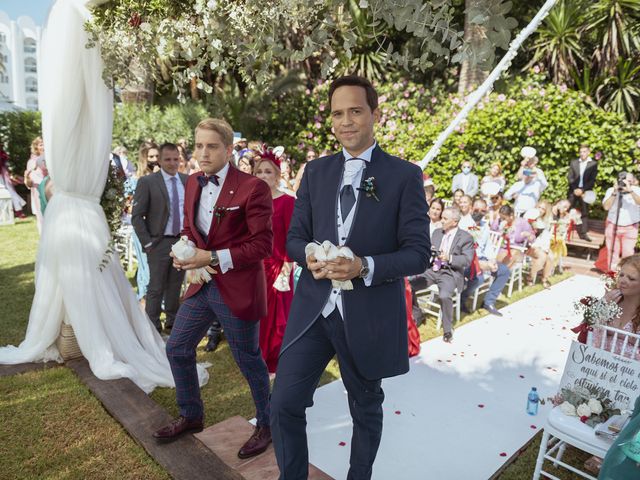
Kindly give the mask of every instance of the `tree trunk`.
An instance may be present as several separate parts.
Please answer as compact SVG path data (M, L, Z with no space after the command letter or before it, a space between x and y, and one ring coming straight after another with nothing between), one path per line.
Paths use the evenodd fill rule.
M487 77L489 72L484 70L478 66L478 64L471 59L467 58L462 63L459 77L458 94L464 94L481 84ZM464 40L470 44L473 50L480 45L486 37L486 31L484 27L470 22L469 13L470 8L480 6L486 3L485 0L465 0L465 13Z

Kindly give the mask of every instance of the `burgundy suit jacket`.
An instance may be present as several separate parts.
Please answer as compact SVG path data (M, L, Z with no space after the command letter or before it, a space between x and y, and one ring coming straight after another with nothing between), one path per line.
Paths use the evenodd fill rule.
M196 221L201 192L197 177L202 176L202 172L189 176L185 190L184 217L184 227L182 233L195 243L198 248L210 251L214 250L229 249L234 267L222 275L219 266L215 268L217 272L213 277L225 303L235 316L243 320L255 321L267 314L266 281L262 260L271 255L273 238L272 227L272 199L270 189L264 181L240 171L231 165L230 166L215 207L219 215L214 215L208 236L204 237L197 228ZM184 297L186 299L196 294L203 285L190 283Z

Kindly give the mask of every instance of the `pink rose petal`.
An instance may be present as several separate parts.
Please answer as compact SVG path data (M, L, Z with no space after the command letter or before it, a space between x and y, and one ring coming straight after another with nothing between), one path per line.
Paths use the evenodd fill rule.
M345 446L346 444L346 442L342 441L340 443L339 441L339 446Z
M535 425L530 425L530 428L533 429L537 429L537 426Z
M524 379L525 378L524 375L519 375L519 378Z
M501 452L499 455L502 457L506 457L507 455L507 453L505 452Z
M394 412L396 415L400 415L401 413L401 411L397 410Z
M484 408L486 406L483 404L478 404L479 409L480 408Z

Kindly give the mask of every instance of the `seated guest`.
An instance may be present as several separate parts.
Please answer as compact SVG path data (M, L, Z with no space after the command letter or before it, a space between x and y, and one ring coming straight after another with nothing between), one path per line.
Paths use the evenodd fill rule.
M514 265L522 260L524 254L524 250L527 244L535 239L535 235L528 221L520 217L515 217L513 208L508 205L503 205L499 211L499 220L494 221L491 225L491 230L501 232L505 239L503 246L497 257L498 262L504 262L510 269Z
M470 270L467 271L466 275L469 280L466 287L461 295L462 310L467 313L471 313L466 306L466 301L485 280L490 274L493 278L493 282L484 297L483 306L488 312L497 316L502 316L502 314L495 306L498 297L507 283L511 273L509 267L504 263L496 261L499 250L491 241L489 224L482 219L481 214L481 205L479 202L485 202L477 199L474 203L474 211L477 203L478 209L474 216L478 219L477 224L480 230L476 240L476 253L480 270L476 274L474 278L469 278Z
M463 190L464 194L468 195L472 197L478 193L479 185L478 177L472 172L472 163L469 161L464 161L461 166L462 172L454 176L453 178L451 191L454 192L459 189Z
M471 215L476 225L480 227L485 223L488 222L486 218L488 214L488 206L487 202L483 199L477 198L473 203Z
M526 211L534 208L540 199L541 194L544 189L543 185L534 171L525 169L523 172L523 179L519 180L510 187L504 195L504 198L508 200L514 200L514 207L516 215L520 216Z
M536 234L536 239L531 245L528 251L528 255L532 258L531 267L528 278L528 285L530 286L534 284L538 272L542 271L542 283L545 288L550 288L549 278L553 272L555 265L555 260L552 248L553 236L553 216L552 207L550 203L546 201L540 201L535 210L536 217L532 224Z
M497 192L496 194L489 196L487 202L489 210L488 209L487 220L491 224L497 219L499 219L499 210L504 203L504 197L502 192Z
M453 192L453 198L452 196L453 201L453 205L451 206L458 206L458 204L460 200L461 197L465 195L464 191L462 189L458 189Z
M442 214L442 228L435 231L431 239L435 257L431 267L422 274L409 278L413 292L426 288L434 284L438 286L438 295L442 310L442 320L444 332L443 340L448 343L452 341L453 335L452 323L453 317L453 305L452 296L456 290L462 292L464 285L464 271L470 266L474 252L472 235L458 228L460 217L460 210L455 207L446 207Z
M429 204L429 209L428 214L430 218L430 238L436 229L442 228L442 213L445 207L443 202L441 199L435 198Z
M506 184L505 176L502 173L501 167L499 163L492 163L486 175L482 179L481 183L481 187L489 183L495 183L498 187L498 191L503 191Z
M463 195L460 199L458 203L458 207L461 213L461 217L459 222L458 227L468 232L470 227L475 227L476 224L472 217L471 213L472 205L473 201L471 197L467 195Z

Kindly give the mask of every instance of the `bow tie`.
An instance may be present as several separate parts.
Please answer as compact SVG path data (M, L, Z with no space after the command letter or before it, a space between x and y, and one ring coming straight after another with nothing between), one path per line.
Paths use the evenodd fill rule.
M201 188L204 188L207 184L209 181L217 186L219 186L219 176L217 175L205 176L207 175L203 175L196 178Z

